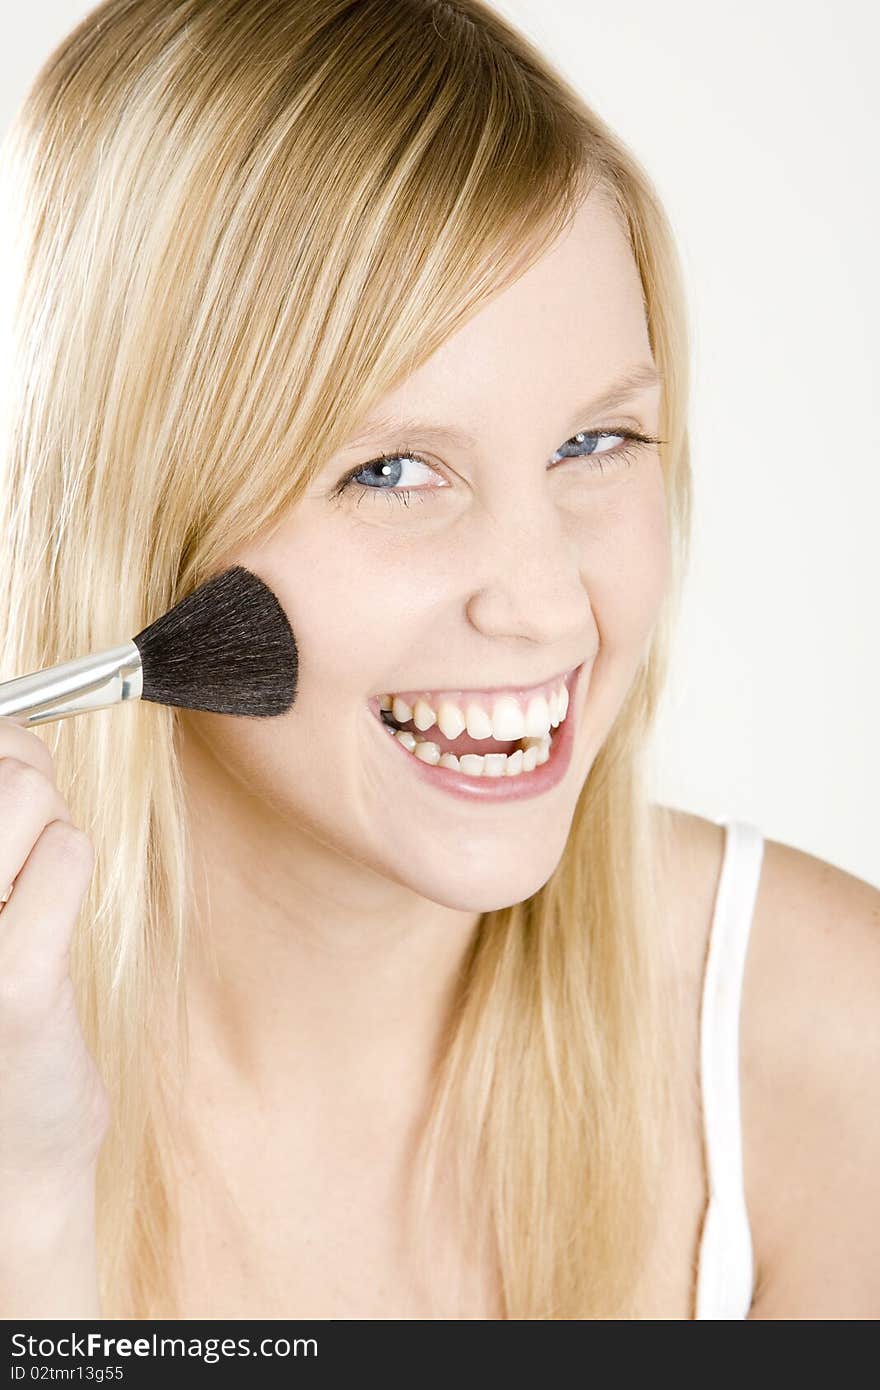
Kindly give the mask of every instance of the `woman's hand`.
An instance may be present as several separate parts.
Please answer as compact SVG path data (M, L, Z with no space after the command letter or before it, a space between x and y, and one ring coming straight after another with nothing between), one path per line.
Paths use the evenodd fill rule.
M70 939L94 869L94 850L86 834L72 823L70 811L58 788L51 753L35 734L0 716L0 895L13 885L9 901L0 908L0 1230L0 1318L99 1316L96 1290L94 1234L94 1179L97 1160L109 1121L109 1099L81 1030L69 970Z

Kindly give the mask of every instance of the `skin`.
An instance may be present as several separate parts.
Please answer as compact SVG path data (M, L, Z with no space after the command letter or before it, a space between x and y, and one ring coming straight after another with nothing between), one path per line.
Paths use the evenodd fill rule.
M629 428L658 437L660 387L642 390L609 415L581 413L622 371L652 361L638 272L623 233L610 211L592 194L558 243L377 406L375 416L412 416L473 433L479 447L470 451L408 435L338 452L279 530L225 557L265 577L285 607L297 638L301 659L298 695L288 715L263 722L189 711L182 715L182 754L196 850L203 863L213 911L209 935L214 960L193 958L189 974L195 1080L218 1110L242 1106L253 1095L308 1129L318 1151L356 1133L358 1148L393 1145L419 1111L454 979L481 912L523 900L546 882L563 854L578 796L648 647L670 571L663 482L657 447L641 445L630 468L606 455L607 472L591 471L589 452L554 462L553 455L578 431ZM462 802L417 778L368 708L369 697L387 691L535 683L588 659L573 709L577 722L572 762L561 784L539 797L486 806ZM372 468L336 504L329 493L345 472L406 444L431 464L410 463L385 484ZM406 508L378 495L393 484L425 490ZM627 443L615 435L601 447L618 450Z

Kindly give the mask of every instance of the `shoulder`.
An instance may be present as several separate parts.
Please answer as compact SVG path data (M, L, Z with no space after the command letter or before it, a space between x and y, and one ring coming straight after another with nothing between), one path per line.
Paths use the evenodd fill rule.
M741 1100L745 1189L755 1257L756 1285L750 1319L876 1319L880 1313L880 995L880 889L826 861L781 842L766 839L745 964L740 1022ZM725 845L724 827L696 815L656 806L668 900L675 908L694 1003L698 1005Z
M742 1106L745 1178L756 1260L756 1290L751 1317L787 1319L876 1318L880 1313L880 983L880 890L834 865L783 843L767 840L746 962L741 1019Z

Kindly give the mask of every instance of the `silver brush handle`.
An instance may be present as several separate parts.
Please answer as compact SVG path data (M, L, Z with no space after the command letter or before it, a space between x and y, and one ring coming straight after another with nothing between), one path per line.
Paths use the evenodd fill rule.
M124 701L141 698L143 686L142 656L133 640L124 644L63 663L0 684L0 714L23 728L60 720L87 711L108 707ZM12 893L11 885L0 898L0 911Z
M124 701L140 699L144 687L141 655L135 641L130 642L5 682L0 683L0 714L25 727L56 721L87 711L108 707Z

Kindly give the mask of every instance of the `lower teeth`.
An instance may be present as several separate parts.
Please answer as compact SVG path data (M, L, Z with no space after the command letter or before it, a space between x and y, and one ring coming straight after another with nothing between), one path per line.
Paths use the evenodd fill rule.
M432 765L437 765L475 777L485 776L494 777L512 776L530 772L548 760L551 743L550 733L541 738L527 737L519 741L520 745L512 754L496 753L483 755L465 754L460 757L450 753L442 753L438 745L430 740L418 737L408 730L396 731L387 723L388 731L413 755Z

